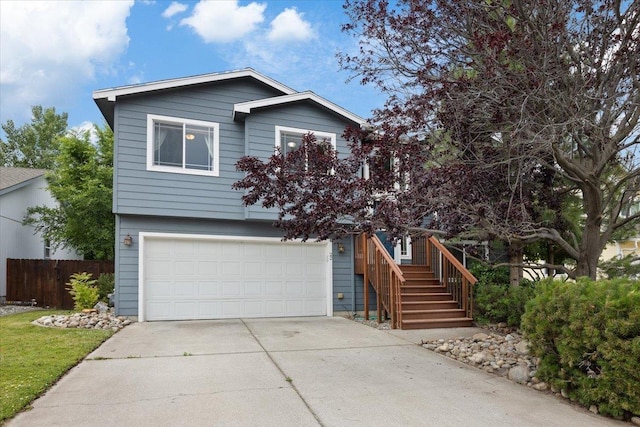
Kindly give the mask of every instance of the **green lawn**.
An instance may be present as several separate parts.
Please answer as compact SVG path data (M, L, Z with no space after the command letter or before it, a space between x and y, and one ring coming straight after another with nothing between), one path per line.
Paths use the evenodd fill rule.
M13 416L29 404L58 380L62 375L113 334L113 331L72 329L45 328L31 324L32 321L44 315L70 313L58 311L35 311L0 317L0 423Z

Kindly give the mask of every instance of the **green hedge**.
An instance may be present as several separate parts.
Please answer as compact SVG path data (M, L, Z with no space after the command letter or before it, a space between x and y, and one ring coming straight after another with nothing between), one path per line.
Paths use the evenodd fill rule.
M505 267L495 268L481 264L476 264L470 270L479 281L474 285L474 317L478 323L494 323L505 322L510 326L520 326L521 318L525 310L525 305L534 295L533 283L525 280L518 286L509 286L509 270Z
M594 281L582 278L574 282L546 281L537 285L535 298L528 303L522 321L522 327L531 344L532 353L541 359L538 371L538 377L560 389L565 389L571 397L586 406L597 405L601 413L618 417L640 414L640 282L626 279Z

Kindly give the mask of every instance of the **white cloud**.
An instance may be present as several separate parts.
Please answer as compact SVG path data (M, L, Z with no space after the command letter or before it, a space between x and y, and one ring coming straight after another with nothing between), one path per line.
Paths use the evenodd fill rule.
M170 18L177 14L184 12L188 9L188 5L174 1L165 10L161 15L162 17L166 18Z
M287 8L282 12L271 22L269 31L267 34L267 38L271 41L277 42L294 40L303 41L308 40L315 37L311 24L303 19L303 14L297 12L296 8Z
M126 21L134 1L110 2L52 2L44 1L10 2L0 1L0 88L3 96L0 102L1 122L14 117L10 115L24 110L35 104L58 105L83 83L92 80L98 72L110 73L113 63L129 44Z
M211 1L201 0L195 7L191 16L181 20L180 25L190 26L206 43L229 42L239 39L255 30L258 24L264 21L264 11L267 5L253 2L245 6L239 6L237 0L227 0Z

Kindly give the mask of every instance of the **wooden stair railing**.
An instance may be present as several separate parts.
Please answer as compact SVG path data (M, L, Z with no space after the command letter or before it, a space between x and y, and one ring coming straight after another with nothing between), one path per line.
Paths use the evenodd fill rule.
M478 281L447 248L433 236L420 235L422 236L412 236L411 244L412 246L412 260L413 264L418 264L425 265L444 286L448 292L452 294L453 298L458 304L459 309L464 310L465 317L472 318L473 295L472 287Z
M368 239L364 233L358 237L358 244L362 262L358 267L358 249L356 249L356 273L359 267L364 275L364 317L369 320L369 297L368 286L370 282L376 291L377 301L377 310L378 322L383 322L383 310L389 318L391 328L400 328L402 324L402 313L401 288L405 281L402 272L390 256L379 238L374 235Z
M384 317L389 318L391 328L412 329L472 326L472 286L478 281L436 238L423 235L412 238L412 264L397 265L377 236L368 237L363 233L356 239L355 258L355 273L364 275L364 317L369 320L369 284L376 291L378 321L382 322Z

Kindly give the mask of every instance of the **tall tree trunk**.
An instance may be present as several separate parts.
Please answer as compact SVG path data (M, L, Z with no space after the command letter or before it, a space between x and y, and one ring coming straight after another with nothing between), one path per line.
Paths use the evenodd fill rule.
M509 255L510 273L510 286L519 286L523 279L523 269L522 265L523 261L523 246L522 242L518 241L513 241L509 244L508 251Z
M587 182L582 191L583 200L585 208L586 218L583 234L579 247L579 256L577 262L576 273L576 277L585 276L595 280L597 275L598 260L603 249L601 229L603 217L602 212L603 195L600 188L592 182Z
M601 244L600 225L588 222L584 229L584 233L582 237L580 248L579 258L577 261L576 276L578 277L585 276L595 280L597 276L597 269L599 257L602 251Z

